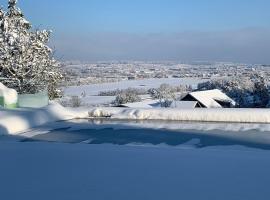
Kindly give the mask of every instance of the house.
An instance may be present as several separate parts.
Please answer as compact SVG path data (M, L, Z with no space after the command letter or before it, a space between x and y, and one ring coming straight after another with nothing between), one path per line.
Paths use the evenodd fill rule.
M221 91L217 89L215 89L213 90L212 90L192 92L186 95L181 101L185 101L190 102L190 101L197 102L196 107L207 108L230 108L235 106L236 104L237 103Z

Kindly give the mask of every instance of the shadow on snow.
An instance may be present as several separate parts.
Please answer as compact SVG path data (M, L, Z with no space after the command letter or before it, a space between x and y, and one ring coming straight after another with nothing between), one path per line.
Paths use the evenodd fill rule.
M21 140L24 142L39 141L57 142L70 143L80 143L82 142L90 144L112 144L116 145L139 144L143 145L146 144L158 145L161 144L166 144L170 146L175 146L192 143L190 144L196 148L201 148L215 146L226 146L239 145L248 147L253 148L269 150L270 148L270 144L266 142L262 142L253 140L246 140L242 138L227 137L223 135L206 134L199 131L177 131L161 129L156 130L156 129L145 128L139 129L125 125L127 126L121 126L121 129L118 129L112 125L108 128L96 129L90 126L86 129L76 130L70 130L70 127L73 127L72 122L67 122L68 127L56 129L48 133L34 136L34 137Z

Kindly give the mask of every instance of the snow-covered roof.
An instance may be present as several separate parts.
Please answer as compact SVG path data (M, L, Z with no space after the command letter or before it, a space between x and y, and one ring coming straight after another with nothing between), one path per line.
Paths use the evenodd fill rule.
M123 104L122 106L130 108L148 108L159 107L159 101L157 100L144 100L146 101L131 103Z
M195 108L198 102L196 101L173 101L170 107L172 108L176 108L187 109Z
M221 91L217 89L213 89L215 90L211 90L203 91L193 92L188 95L190 95L197 100L206 107L209 108L222 108L222 107L217 101L231 102L232 106L233 105L237 104L229 97Z

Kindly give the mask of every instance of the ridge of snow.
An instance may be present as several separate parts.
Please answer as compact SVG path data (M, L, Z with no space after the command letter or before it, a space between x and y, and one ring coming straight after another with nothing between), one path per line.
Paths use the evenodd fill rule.
M212 122L224 122L247 123L270 123L270 109L223 109L218 108L206 109L186 109L156 108L148 109L112 108L96 108L89 112L89 117L109 117L115 119L155 120L162 120L185 121Z
M247 123L263 123L265 124L270 123L270 109L181 109L159 108L143 109L121 108L114 108L110 107L104 108L93 108L89 110L89 108L81 108L77 109L65 108L56 103L52 103L48 106L40 109L13 109L15 110L0 109L0 134L19 134L28 130L34 127L40 126L51 122L76 119L97 118L102 118L104 117L114 119L137 120L158 120L179 121L200 122L204 122Z

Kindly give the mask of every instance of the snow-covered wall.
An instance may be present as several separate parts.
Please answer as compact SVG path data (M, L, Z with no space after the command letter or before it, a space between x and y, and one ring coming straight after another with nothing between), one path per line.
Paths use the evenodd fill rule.
M108 117L116 119L122 119L151 120L164 120L187 121L214 122L224 122L247 123L270 123L270 109L217 109L164 109L143 109L109 108L97 108L89 112L89 117Z

